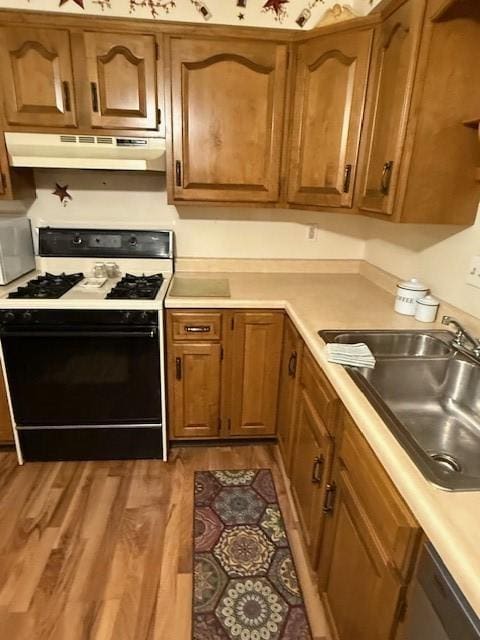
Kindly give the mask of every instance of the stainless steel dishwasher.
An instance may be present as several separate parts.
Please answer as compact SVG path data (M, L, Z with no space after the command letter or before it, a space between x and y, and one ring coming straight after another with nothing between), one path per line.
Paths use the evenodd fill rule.
M424 544L412 590L409 599L403 637L407 640L480 640L480 620L468 603L438 555L429 542Z

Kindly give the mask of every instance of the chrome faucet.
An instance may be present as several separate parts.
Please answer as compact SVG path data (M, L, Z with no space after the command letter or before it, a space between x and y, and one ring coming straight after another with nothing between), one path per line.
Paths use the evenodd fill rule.
M442 324L447 325L452 325L457 329L454 340L452 342L452 346L457 349L468 353L472 355L476 358L480 358L480 339L475 338L453 317L445 315L442 319Z

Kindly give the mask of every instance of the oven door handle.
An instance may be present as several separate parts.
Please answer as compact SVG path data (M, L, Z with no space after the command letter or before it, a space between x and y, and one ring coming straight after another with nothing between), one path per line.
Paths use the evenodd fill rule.
M0 330L0 337L42 337L63 338L80 337L103 338L147 338L152 339L157 337L157 329L150 329L145 331L134 330L130 331L113 330L109 331L94 330L90 331L75 330L71 331L40 330L38 331L18 331Z

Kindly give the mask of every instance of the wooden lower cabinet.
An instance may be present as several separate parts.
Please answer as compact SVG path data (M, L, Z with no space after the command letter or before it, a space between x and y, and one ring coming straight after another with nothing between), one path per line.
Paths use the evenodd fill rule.
M221 372L221 344L205 343L173 344L169 353L170 395L170 421L174 437L187 438L214 437L219 434L220 424Z
M418 543L420 531L415 520L353 421L346 415L345 425L329 485L330 493L318 568L319 586L334 635L338 640L389 640L395 634Z
M306 389L302 388L299 393L298 412L295 425L295 438L291 476L291 489L311 562L315 567L319 548L319 542L323 521L323 508L326 487L330 475L333 449L333 441L320 417L317 413Z
M298 383L303 351L303 341L290 319L286 316L285 320L283 345L280 374L277 416L277 432L278 444L286 472L289 474L293 442L294 426L298 393Z
M0 444L8 444L13 443L13 431L7 396L5 381L2 373L0 370Z
M229 362L231 369L229 411L229 433L233 436L265 436L274 435L276 431L277 401L284 316L283 312L258 312L234 312L231 321L231 339L229 351Z
M282 311L171 310L167 312L167 370L169 409L169 439L231 438L273 436L276 430L277 403L284 316Z

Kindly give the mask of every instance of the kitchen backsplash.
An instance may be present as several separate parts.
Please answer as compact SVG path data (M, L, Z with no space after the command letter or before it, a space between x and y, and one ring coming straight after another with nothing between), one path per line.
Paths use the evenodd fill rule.
M385 270L404 278L416 275L427 281L436 295L480 318L480 291L466 284L465 280L471 256L480 254L480 220L470 228L417 225L395 225L358 216L288 210L185 206L177 208L167 204L164 174L118 172L41 170L36 172L37 198L28 212L34 225L102 226L172 228L176 235L176 253L181 257L327 259L365 259ZM56 183L67 186L72 199L64 207L53 193ZM312 240L307 238L308 225L314 225L316 238Z
M306 29L313 28L321 20L329 21L367 14L379 0L351 0L346 3L338 3L333 0L0 0L1 8L52 11L57 11L63 13L90 14L94 15L194 22L203 22L233 25Z

